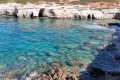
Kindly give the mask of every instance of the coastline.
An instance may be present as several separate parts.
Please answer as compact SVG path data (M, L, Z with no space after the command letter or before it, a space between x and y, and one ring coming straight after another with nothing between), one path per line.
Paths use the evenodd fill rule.
M0 7L0 15L3 16L12 16L20 18L38 18L45 17L49 18L66 19L86 19L84 20L91 19L89 20L96 19L120 19L120 9L94 9L87 7L89 6L75 5L70 6L68 5L64 6L50 5L43 5L29 4L23 5L15 3L9 3L7 4L0 4L0 6L4 6L5 7ZM114 69L114 66L112 65L108 65L113 68L110 69L108 71L105 64L104 66L106 67L95 65L101 63L96 63L97 60L101 61L102 60L101 56L98 60L96 56L95 63L94 64L94 60L91 64L86 64L77 62L77 60L69 62L72 64L70 65L82 65L79 67L87 68L88 70L85 74L89 74L90 73L90 76L89 75L86 77L86 76L82 79L81 78L80 76L84 76L81 72L81 74L79 73L79 69L75 67L69 67L63 66L58 62L51 63L52 68L45 67L49 70L46 72L43 73L45 74L41 74L36 70L40 69L39 67L35 69L27 74L25 73L24 75L12 73L8 76L3 79L6 80L19 80L18 78L20 78L20 80L56 80L88 80L85 78L92 76L93 77L97 79L95 80L101 80L103 79L108 80L111 78L113 79L111 80L117 79L119 80L119 75L120 71L117 71L120 69ZM113 39L109 42L110 43L103 46L101 47L103 48L99 48L99 54L101 54L103 58L104 52L102 55L101 52L107 49L108 51L115 50L116 54L111 53L112 55L112 60L115 60L115 62L118 62L118 65L117 65L119 68L119 58L120 60L119 49L119 44L118 44L120 39L119 34L120 36L120 32L117 28L116 31L113 36ZM99 24L97 25L104 26L109 26L109 24ZM116 76L113 76L115 72L117 72ZM13 5L10 9L8 8L12 5ZM95 71L98 71L98 73L95 73ZM113 74L113 75L110 74L114 73ZM93 43L88 43L91 44ZM108 58L109 60L109 55ZM42 67L41 70L43 69ZM99 74L100 73L102 74Z
M54 3L50 3L34 4L29 3L25 5L24 5L16 3L8 3L6 4L0 4L0 15L8 16L12 16L20 18L36 18L45 17L49 18L64 19L120 19L120 9L118 8L111 8L107 9L103 8L98 8L92 7L88 5L62 5Z

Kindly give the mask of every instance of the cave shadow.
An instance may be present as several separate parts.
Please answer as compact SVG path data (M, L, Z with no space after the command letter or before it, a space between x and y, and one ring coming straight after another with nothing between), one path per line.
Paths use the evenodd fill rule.
M41 8L38 15L40 17L44 17L44 14L43 16L45 9L46 8Z
M96 55L94 61L93 59L92 63L89 64L85 72L84 70L81 74L80 72L81 75L79 76L80 80L120 80L120 54L119 50L120 51L117 44L119 44L120 42L120 30L118 30L117 27L115 31L112 35L112 38L110 40L108 45L107 46L103 46L103 48L101 49L97 49L98 53L98 55Z
M87 19L95 19L95 18L94 14L89 14L87 17Z

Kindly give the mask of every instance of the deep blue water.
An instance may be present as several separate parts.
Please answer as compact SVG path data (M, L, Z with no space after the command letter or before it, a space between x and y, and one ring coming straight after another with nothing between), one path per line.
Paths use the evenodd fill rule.
M28 68L33 68L33 67L45 65L55 61L58 61L67 66L69 66L67 63L67 61L72 60L79 60L83 63L88 63L92 62L92 61L98 53L96 49L97 47L102 45L108 42L108 41L111 37L111 36L114 31L114 30L102 27L96 25L96 23L103 22L101 21L74 20L68 19L24 19L10 18L0 17L0 69L8 68L12 70L21 68L24 66L26 66ZM87 44L88 42L91 43L89 42L93 43L93 45L89 45Z

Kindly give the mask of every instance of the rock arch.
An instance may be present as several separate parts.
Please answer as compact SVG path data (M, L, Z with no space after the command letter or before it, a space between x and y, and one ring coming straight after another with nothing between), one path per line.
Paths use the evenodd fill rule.
M38 15L40 17L45 17L43 15L45 8L41 8Z
M95 18L94 14L88 14L87 19L95 19Z

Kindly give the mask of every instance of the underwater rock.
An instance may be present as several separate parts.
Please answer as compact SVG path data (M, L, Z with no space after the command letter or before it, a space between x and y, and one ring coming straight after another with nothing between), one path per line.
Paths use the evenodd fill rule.
M70 66L78 66L82 64L80 61L76 60L70 60L66 63Z
M56 61L54 62L53 62L49 65L57 67L61 67L62 65L60 62Z
M38 74L38 72L36 71L32 72L31 72L29 76L31 78L33 78L37 76Z
M65 48L74 49L79 47L79 44L69 44L65 46L67 47Z
M97 50L101 50L104 49L104 46L99 46L98 45Z
M85 42L84 44L89 45L95 45L97 43L90 41L89 42Z
M20 56L16 59L21 60L27 60L26 57L22 56Z
M84 63L83 62L82 67L86 69L88 66L89 65Z
M48 52L47 55L50 56L58 56L61 55L53 52L52 52Z
M36 54L34 53L27 53L28 56L34 56Z
M87 46L82 46L81 49L85 50L89 50L87 51L91 50L91 48Z

